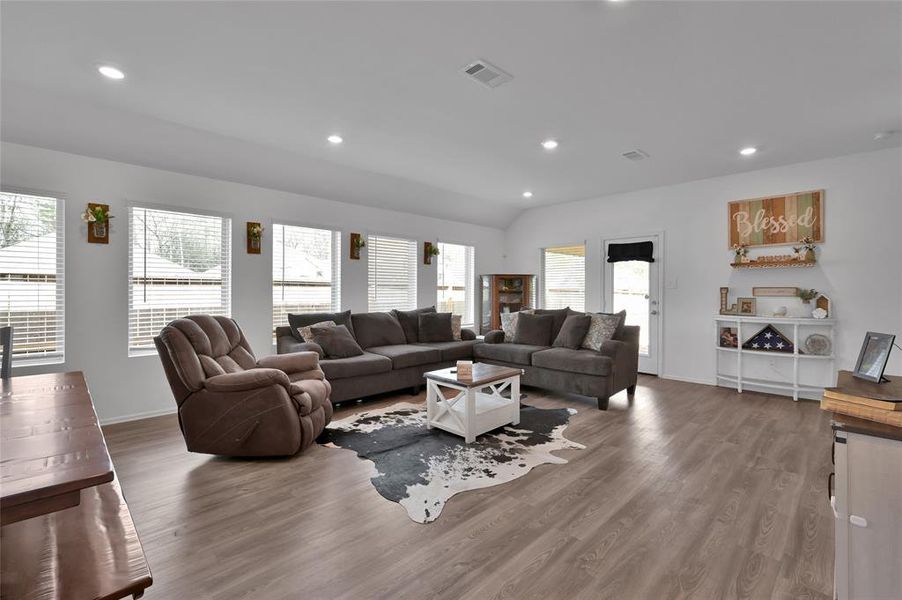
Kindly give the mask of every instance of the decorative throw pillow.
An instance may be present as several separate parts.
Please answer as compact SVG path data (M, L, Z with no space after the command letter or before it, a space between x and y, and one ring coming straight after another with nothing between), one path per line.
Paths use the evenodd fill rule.
M533 314L534 310L530 309L509 313L502 312L500 315L501 321L501 326L504 333L504 342L512 342L515 334L518 316L523 313L528 314Z
M563 347L573 349L579 349L588 332L592 320L590 316L586 314L574 314L566 317L559 331L552 344L553 347Z
M319 327L321 326L311 326L312 341L320 346L327 358L344 358L362 355L364 352L352 336L345 325L327 326Z
M391 312L399 322L404 332L408 345L419 342L418 318L421 313L436 313L435 305L431 307L423 308L407 311L401 311L394 308Z
M553 315L521 314L518 318L513 343L537 346L546 346L550 345L551 339L551 333L554 321Z
M580 347L600 352L603 342L613 338L624 321L626 316L626 311L624 310L616 314L602 313L586 313L591 317L591 322L589 328L583 341Z
M324 321L307 326L298 328L298 331L305 342L313 342L311 328L315 326L320 327L335 327L336 323L330 320L328 321Z
M288 320L292 334L297 340L301 342L305 341L298 329L318 323L328 321L333 321L337 324L342 324L346 326L353 337L356 337L351 318L351 310L342 312L328 313L310 313L288 314Z
M553 316L554 320L552 328L551 339L554 340L558 335L564 322L568 315L577 314L568 307L560 309L535 309L534 313L538 315L549 314Z
M456 315L452 314L452 330L453 340L457 341L461 340L462 319L461 315Z
M419 342L445 342L453 340L452 319L452 313L422 313L418 316Z

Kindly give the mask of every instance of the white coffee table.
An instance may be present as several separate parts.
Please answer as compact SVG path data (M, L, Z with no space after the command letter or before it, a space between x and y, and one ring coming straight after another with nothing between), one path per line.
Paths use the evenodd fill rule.
M441 429L464 437L466 443L472 443L477 436L507 424L518 424L520 419L520 377L523 370L513 368L476 362L473 366L472 378L458 378L453 367L425 373L427 385L427 427ZM459 391L453 398L446 399L442 388L449 388ZM502 396L502 392L510 387L510 398Z

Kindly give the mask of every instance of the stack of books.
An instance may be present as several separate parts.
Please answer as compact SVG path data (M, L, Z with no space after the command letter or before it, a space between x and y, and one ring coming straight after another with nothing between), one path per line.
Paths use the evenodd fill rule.
M837 387L825 389L820 406L824 410L891 425L902 428L902 376L890 376L890 382L874 383L855 378L850 371L840 371Z

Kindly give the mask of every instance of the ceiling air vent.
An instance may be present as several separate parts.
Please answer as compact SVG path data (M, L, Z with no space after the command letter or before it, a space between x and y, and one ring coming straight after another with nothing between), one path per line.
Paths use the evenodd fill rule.
M640 149L629 151L622 154L623 157L633 161L639 161L644 159L649 158L650 155L644 151Z
M472 79L487 87L494 88L511 80L513 76L499 68L483 60L478 60L463 68L463 72Z

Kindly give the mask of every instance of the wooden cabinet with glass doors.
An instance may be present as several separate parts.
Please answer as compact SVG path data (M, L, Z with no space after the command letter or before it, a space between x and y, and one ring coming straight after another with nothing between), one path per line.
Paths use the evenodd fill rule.
M507 312L516 312L526 308L534 308L536 297L536 276L531 274L487 274L481 276L480 311L479 333L484 334L489 331L501 328L501 314Z

